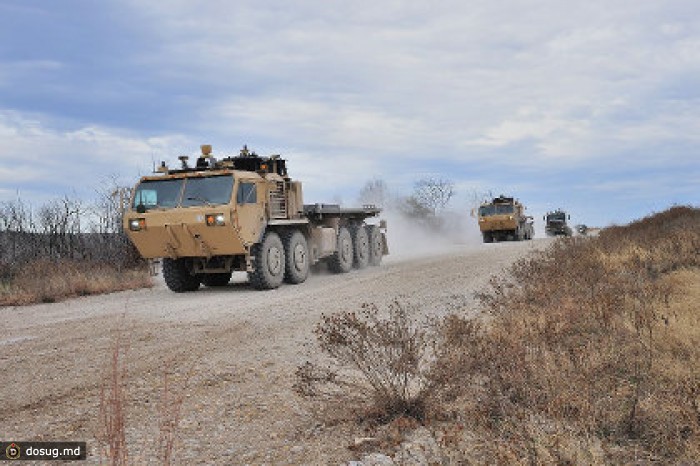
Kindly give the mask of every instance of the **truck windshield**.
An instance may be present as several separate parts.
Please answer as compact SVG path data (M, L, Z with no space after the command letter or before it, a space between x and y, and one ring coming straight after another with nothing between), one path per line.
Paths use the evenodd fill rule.
M178 205L184 179L169 179L167 180L150 180L140 183L136 190L133 201L133 209L142 204L146 209L159 208L172 208Z
M564 213L560 213L556 212L558 213L549 214L547 217L547 220L550 221L565 221L565 215Z
M511 214L515 211L513 205L495 204L481 206L479 210L479 216L488 216L502 214Z
M220 204L227 204L231 199L233 184L233 177L229 175L222 176L217 176L197 178L190 178L186 180L184 191L181 204L183 207L187 207L199 205Z
M186 207L202 205L227 204L231 198L234 179L232 175L221 175L219 176L177 179L151 180L144 181L138 185L133 198L132 208L142 205L146 210L156 208L165 208Z

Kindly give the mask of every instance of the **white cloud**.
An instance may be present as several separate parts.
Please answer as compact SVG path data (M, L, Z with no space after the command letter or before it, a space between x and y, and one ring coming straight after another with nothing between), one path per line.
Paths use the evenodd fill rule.
M335 190L346 191L377 174L406 186L418 174L439 172L442 166L463 185L480 168L496 166L502 175L491 178L518 177L520 172L589 170L594 168L612 182L627 166L668 166L670 153L676 165L687 167L698 157L699 96L695 82L700 69L700 14L694 0L643 3L618 0L505 2L449 0L437 3L363 0L352 2L237 0L148 2L125 0L130 26L150 41L117 54L132 82L114 87L103 82L100 91L113 91L110 102L126 96L157 110L159 101L187 102L187 106L163 106L170 111L187 108L158 123L178 128L177 134L152 137L141 128L114 129L96 119L60 131L67 123L35 122L25 116L10 122L0 114L0 148L5 155L9 143L21 146L30 159L41 153L43 160L89 158L102 167L150 167L150 159L171 159L179 153L192 153L200 143L211 142L217 150L230 150L245 142L262 152L280 152L290 159L290 173L306 182L306 191L322 197ZM23 65L28 73L63 64L49 56ZM689 185L694 175L680 168L677 185ZM32 177L31 171L16 176Z
M53 127L48 117L22 115L14 111L0 110L0 177L3 196L31 185L29 196L40 196L46 186L55 191L53 195L61 195L77 189L84 195L99 187L99 182L113 175L121 175L127 183L131 184L139 173L149 171L151 167L151 160L159 160L165 156L171 157L175 147L189 146L187 139L181 136L165 136L145 138L129 134L122 130L98 127L86 127L70 130L61 130Z

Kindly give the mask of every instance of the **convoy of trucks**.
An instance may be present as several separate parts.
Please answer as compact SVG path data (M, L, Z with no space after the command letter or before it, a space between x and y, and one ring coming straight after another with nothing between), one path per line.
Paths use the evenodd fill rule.
M210 145L202 145L200 155L191 166L187 156L179 157L180 167L172 169L162 162L156 174L142 177L133 190L128 210L124 214L124 230L144 259L162 259L162 270L166 285L174 292L196 291L201 285L212 287L228 285L234 271L247 272L251 285L258 289L274 289L284 282L295 284L305 282L312 265L323 261L333 273L343 273L368 266L378 266L388 251L385 221L378 219L382 209L371 205L344 209L336 204L303 204L302 183L289 178L286 161L278 155L262 157L244 147L238 155L215 159ZM517 199L501 195L481 204L472 215L477 217L484 243L529 240L534 237L533 218L525 214L526 207ZM566 222L571 217L559 209L544 215L545 231L548 236L572 236L572 230ZM585 235L588 228L577 226L578 234Z

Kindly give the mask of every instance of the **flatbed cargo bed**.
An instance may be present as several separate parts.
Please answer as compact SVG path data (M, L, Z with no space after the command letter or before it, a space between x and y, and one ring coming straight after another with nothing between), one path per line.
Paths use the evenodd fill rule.
M374 206L366 206L355 208L342 208L337 204L307 204L303 206L303 211L304 215L310 218L335 217L351 218L362 219L376 216L381 212L381 208Z

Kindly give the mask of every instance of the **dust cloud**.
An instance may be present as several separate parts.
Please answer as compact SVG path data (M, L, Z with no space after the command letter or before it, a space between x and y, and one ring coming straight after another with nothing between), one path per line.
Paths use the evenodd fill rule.
M466 248L476 248L481 246L482 242L481 237L476 220L470 217L468 212L448 211L442 213L438 219L439 226L428 225L424 222L409 218L401 213L394 210L387 210L380 215L387 223L387 240L390 254L383 259L388 263L399 262L412 259L447 254L456 251L462 251Z

